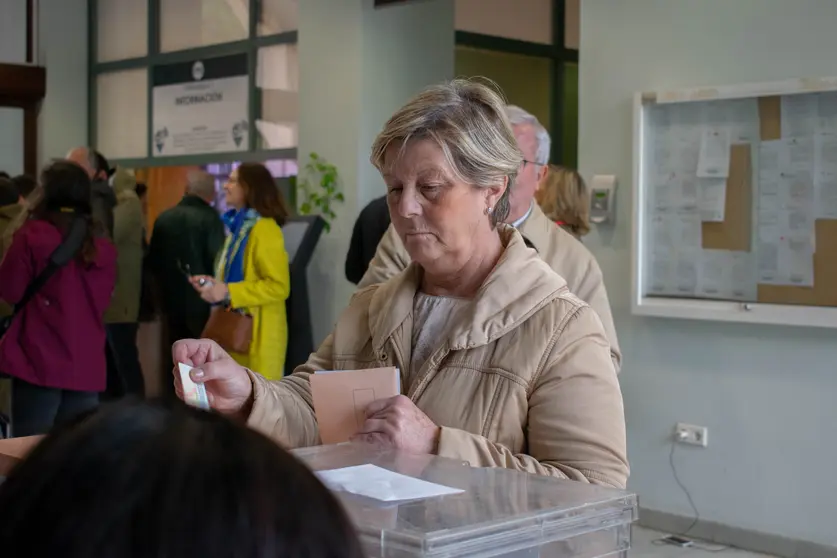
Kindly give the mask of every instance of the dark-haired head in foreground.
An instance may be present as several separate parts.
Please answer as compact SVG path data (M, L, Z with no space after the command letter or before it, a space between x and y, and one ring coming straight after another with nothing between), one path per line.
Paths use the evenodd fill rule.
M154 402L122 402L55 430L0 484L0 545L4 557L131 558L353 558L362 556L357 537L339 503L306 467L264 436L215 414Z
M20 196L12 180L7 178L0 177L0 207L17 204L19 204Z
M18 175L11 179L21 197L25 199L34 191L37 186L37 182L33 177L23 174L25 175Z

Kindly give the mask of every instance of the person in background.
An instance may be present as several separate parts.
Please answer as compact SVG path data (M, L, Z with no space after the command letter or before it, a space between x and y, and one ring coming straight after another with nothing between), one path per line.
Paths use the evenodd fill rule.
M363 553L355 529L337 499L306 466L264 436L220 416L179 405L128 401L110 406L60 427L38 444L0 486L0 545L6 557L125 558L363 558Z
M10 226L15 226L25 208L21 196L16 188L12 179L0 177L0 238L5 238ZM0 299L0 318L11 315L12 307Z
M386 195L373 200L362 210L357 219L354 226L349 249L345 263L345 273L347 280L355 284L359 283L366 272L381 240L390 224L390 217L386 199Z
M18 175L11 179L21 198L27 199L37 187L37 182L33 177L23 174L25 175Z
M211 204L215 198L215 178L205 171L193 171L188 174L185 195L177 205L162 212L154 223L149 249L148 264L154 278L154 290L163 318L165 349L162 354L166 364L162 368L165 380L161 384L165 396L175 397L170 377L169 355L172 344L179 339L199 337L205 326L211 309L193 289L188 279L193 275L213 275L217 257L224 243L225 233L223 222Z
M148 186L144 183L137 182L136 184L135 191L141 203L143 216L145 220L147 218L148 211L147 194ZM144 223L144 229L145 227L145 221Z
M121 168L114 174L113 187L117 202L114 212L114 231L113 240L118 252L116 285L111 303L105 315L109 361L109 378L108 395L112 397L127 395L144 396L144 379L140 365L137 344L138 320L141 288L143 219L140 201L135 192L136 181L133 174Z
M56 272L20 312L0 341L0 371L12 377L12 424L16 435L23 436L45 433L56 422L61 422L98 404L98 392L105 390L106 380L104 313L110 303L116 276L116 251L100 224L92 216L90 178L79 166L61 160L46 168L41 177L43 194L29 218L14 235L11 245L0 266L0 298L13 305L21 300L27 287L46 266L53 251L59 246L73 221L81 217L86 223L86 237L76 257Z
M250 426L268 434L287 448L319 445L321 436L312 402L310 377L318 371L396 367L401 373L401 395L370 402L354 439L379 449L449 458L476 467L501 467L540 475L623 488L628 476L623 402L604 329L596 313L567 289L566 282L528 247L517 230L504 224L523 157L504 113L502 96L485 85L467 79L428 87L395 112L373 143L370 160L386 181L391 219L412 259L407 270L381 284L359 291L339 317L332 332L305 364L281 381L269 381L235 363L213 340L180 340L173 349L173 360L196 366L190 377L204 383L214 410L247 419Z
M152 288L153 282L153 276L148 258L149 246L147 228L148 213L147 198L147 188L146 184L137 182L135 191L141 203L143 224L142 233L142 251L143 257L141 281L141 286L139 320L141 323L154 321L156 313Z
M266 166L256 163L243 163L233 171L224 187L227 205L233 208L223 216L230 233L222 250L214 278L200 275L192 276L192 284L206 302L215 305L225 305L235 310L243 310L253 316L252 340L248 354L233 354L236 361L247 367L258 370L270 379L279 379L283 377L288 337L286 301L290 293L290 276L288 256L285 249L282 228L291 213L284 198Z
M611 310L601 270L594 257L587 248L558 226L545 215L534 199L539 183L546 174L551 142L549 134L534 116L517 106L507 105L505 111L524 159L510 194L510 210L506 222L519 230L527 242L551 268L566 280L570 291L587 303L596 311L604 326L610 344L612 357L617 374L620 370L621 356ZM410 262L410 256L394 228L390 226L380 243L365 275L358 285L362 288L381 283L403 271Z
M20 214L25 210L20 196L11 179L0 177L0 239L6 239L10 226L18 226ZM2 372L0 370L0 426L4 423L8 424L11 407L11 392L10 381L2 376ZM13 307L4 301L0 300L0 319L12 315ZM7 432L4 428L2 436L8 436Z
M544 214L562 228L578 239L589 233L590 229L589 217L590 211L590 197L588 188L583 178L577 171L558 165L550 164L546 175L542 180L535 197Z
M109 183L111 171L106 159L99 153L88 147L78 147L71 150L67 155L66 159L77 164L83 168L92 182L92 198L91 202L94 218L104 225L108 234L112 239L114 230L114 217L113 213L117 202L116 197Z

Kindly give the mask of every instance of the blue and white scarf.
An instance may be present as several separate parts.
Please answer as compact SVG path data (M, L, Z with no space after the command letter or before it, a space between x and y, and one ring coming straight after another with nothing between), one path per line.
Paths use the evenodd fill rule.
M226 284L244 281L244 256L251 230L260 217L259 213L255 209L248 208L240 210L229 210L221 217L231 234L226 240L216 275Z

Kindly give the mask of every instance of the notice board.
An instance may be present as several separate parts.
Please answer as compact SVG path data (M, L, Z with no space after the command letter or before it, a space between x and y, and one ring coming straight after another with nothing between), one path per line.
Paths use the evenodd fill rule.
M639 160L641 220L637 267L641 275L640 296L670 298L816 306L837 306L837 91L748 96L740 92L732 97L701 100L699 92L688 99L661 99L652 93L641 96L641 145L635 153Z

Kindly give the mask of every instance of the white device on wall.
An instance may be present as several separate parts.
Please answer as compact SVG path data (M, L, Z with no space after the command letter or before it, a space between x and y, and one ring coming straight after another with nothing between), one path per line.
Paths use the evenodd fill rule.
M615 192L617 185L617 178L613 175L595 175L592 180L591 187L591 197L590 220L596 224L612 223L614 219Z

